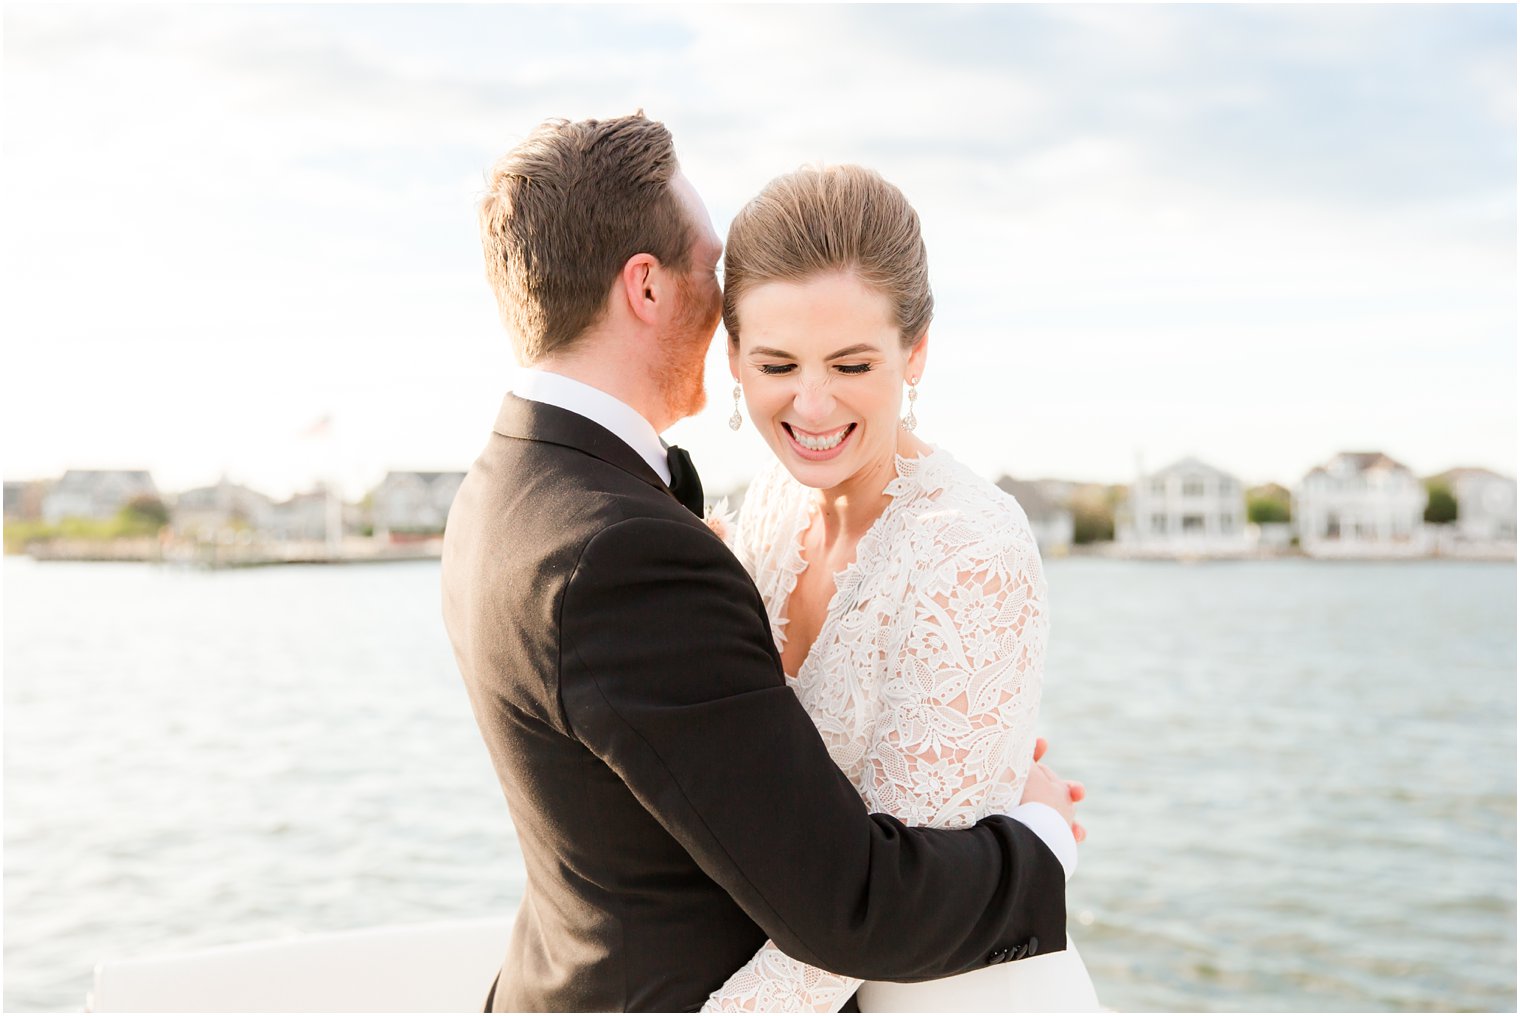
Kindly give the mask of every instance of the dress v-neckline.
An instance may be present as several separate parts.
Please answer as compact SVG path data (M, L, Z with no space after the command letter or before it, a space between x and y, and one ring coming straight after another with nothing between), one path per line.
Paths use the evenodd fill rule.
M792 560L799 566L789 570L779 610L784 642L785 629L791 627L791 607L797 584L812 565L805 556L806 536L820 507L810 492L801 499L800 521L796 522L791 536ZM789 682L799 683L809 664L816 656L815 650L819 647L831 627L840 590L842 586L840 579L860 559L860 541L857 541L852 559L843 569L831 575L833 586L816 634L804 653L793 675L782 672ZM890 506L890 502L868 529L873 529Z
M817 633L798 666L796 674L787 674L783 666L783 676L789 684L800 684L804 675L817 660L819 647L828 645L825 640L837 622L842 593L858 584L855 579L868 552L874 552L881 538L883 523L901 498L903 491L898 490L856 543L854 557L840 570L833 573L834 586ZM804 556L804 540L814 514L820 507L810 488L805 488L794 515L793 529L789 537L790 555L784 566L776 616L772 623L784 645L790 621L788 614L797 583L803 573L813 565ZM904 471L907 457L897 453L894 457L894 476L883 491L890 494L906 475L915 475L918 470ZM930 453L914 457L918 465L939 451L931 445Z

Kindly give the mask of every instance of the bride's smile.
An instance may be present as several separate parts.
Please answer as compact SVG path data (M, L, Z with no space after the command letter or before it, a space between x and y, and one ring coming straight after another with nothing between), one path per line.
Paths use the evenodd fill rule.
M843 444L853 432L856 426L852 423L825 434L813 433L796 426L783 422L781 426L797 446L796 451L800 456L816 461L822 461L835 456L841 451Z

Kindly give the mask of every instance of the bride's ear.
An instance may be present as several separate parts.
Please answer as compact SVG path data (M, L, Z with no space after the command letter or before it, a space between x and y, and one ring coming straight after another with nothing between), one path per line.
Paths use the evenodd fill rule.
M927 328L911 350L908 357L905 373L905 377L914 379L916 382L922 379L927 360L928 342L928 333Z

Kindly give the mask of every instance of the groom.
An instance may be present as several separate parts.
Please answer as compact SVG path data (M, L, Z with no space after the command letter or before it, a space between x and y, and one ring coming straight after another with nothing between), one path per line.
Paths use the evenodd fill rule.
M791 956L837 973L878 980L922 980L1065 948L1064 865L1075 861L1069 786L1034 766L1018 819L994 816L960 832L911 828L886 815L867 815L857 791L836 767L783 676L760 596L738 562L701 522L702 488L684 452L663 446L658 433L704 405L703 360L719 319L718 240L700 198L679 171L669 132L641 115L613 120L545 123L496 165L480 214L488 274L523 370L453 504L447 525L442 575L444 616L453 648L517 830L528 880L505 961L486 1003L487 1010L695 1010L770 937Z

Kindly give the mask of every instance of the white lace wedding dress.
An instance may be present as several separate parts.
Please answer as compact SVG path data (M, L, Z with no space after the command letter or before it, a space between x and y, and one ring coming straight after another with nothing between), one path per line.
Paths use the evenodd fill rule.
M888 507L858 543L855 561L839 574L822 628L797 675L787 679L817 726L834 760L854 783L870 811L891 814L911 824L955 828L1016 807L1031 763L1048 627L1045 579L1026 515L1016 501L939 449L919 458L898 457ZM1068 949L948 978L911 984L866 982L825 972L790 958L769 942L713 995L703 1011L837 1012L858 989L863 1011L1095 1011L1100 1008L1084 966L1068 938ZM802 538L816 508L816 495L775 464L757 479L746 496L733 543L765 599L778 647L786 638L786 605L803 569Z

